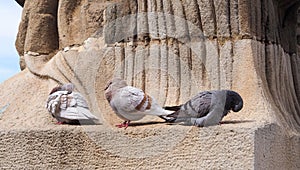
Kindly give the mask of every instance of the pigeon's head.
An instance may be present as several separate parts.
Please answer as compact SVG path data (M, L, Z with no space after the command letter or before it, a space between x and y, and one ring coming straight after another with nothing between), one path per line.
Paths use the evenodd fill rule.
M50 95L58 91L68 91L68 93L72 93L73 89L74 91L75 86L71 83L66 83L68 84L60 85L59 85L55 87L51 90Z
M227 93L226 104L227 108L229 106L228 110L232 110L232 111L236 112L240 111L243 107L243 100L241 96L236 92L228 90Z
M50 95L58 91L61 91L62 90L62 86L57 86L53 88L49 94Z
M63 84L65 85L61 86L61 90L66 91L68 91L68 93L72 93L73 92L75 88L74 84L70 83L66 83L68 84Z
M110 102L114 93L115 92L119 89L127 86L126 80L125 82L123 79L117 78L113 78L115 79L110 80L107 84L104 90L105 90L105 95L106 99Z
M113 91L127 86L127 85L126 81L120 78L114 78L108 82L104 90L107 91Z

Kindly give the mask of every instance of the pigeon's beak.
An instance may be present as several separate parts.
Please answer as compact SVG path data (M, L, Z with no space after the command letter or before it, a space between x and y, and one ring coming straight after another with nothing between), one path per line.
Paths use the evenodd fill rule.
M106 91L107 90L109 86L106 86L104 90Z
M112 83L111 81L110 83L108 83L104 90L106 91Z

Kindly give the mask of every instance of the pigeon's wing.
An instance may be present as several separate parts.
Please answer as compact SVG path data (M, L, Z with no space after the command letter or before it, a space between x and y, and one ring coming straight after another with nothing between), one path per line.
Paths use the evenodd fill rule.
M56 116L60 113L61 103L61 96L65 95L66 93L67 95L67 91L58 91L54 93L53 92L50 96L49 94L46 105L47 110L54 116Z
M209 113L211 105L211 103L212 93L208 91L204 91L204 92L199 93L190 100L183 105L182 105L180 110L174 113L175 114L177 114L177 117L190 117L199 118L205 116Z
M61 110L60 117L67 119L74 120L87 120L92 119L97 120L98 118L92 114L89 110L87 102L83 96L80 93L74 92L71 93L61 97Z
M65 110L62 110L60 114L60 117L63 118L71 120L98 120L98 118L91 113L88 109L80 107L69 107Z
M127 86L125 87L120 89L119 93L116 96L115 101L114 99L112 100L115 105L119 105L120 106L119 108L125 111L129 112L136 111L137 107L140 105L144 98L145 94L142 90L131 86Z
M201 117L196 120L195 124L199 126L210 126L219 124L219 123L222 119L224 116L224 112L227 112L226 108L225 110L226 96L226 91L222 90L217 90L219 91L211 91L212 95L211 96L211 104L209 108L209 112L204 116Z
M144 99L145 95L145 93L140 89L131 86L127 86L118 90L111 100L110 103L111 106L117 115L121 118L125 120L138 120L145 116L141 110L140 105ZM148 103L144 103L142 107L147 104Z
M205 91L200 93L193 99L195 100L191 100L191 104L189 105L193 106L194 110L198 111L197 112L197 117L201 117L206 116L209 112L211 108L212 98L212 92L208 91Z
M87 101L81 94L77 92L73 92L74 99L76 100L78 112L82 115L83 115L89 119L93 119L98 120L98 118L90 112L89 107Z
M76 105L81 107L89 109L87 101L81 94L77 92L73 92L72 95L73 93L73 98L75 99L76 103Z

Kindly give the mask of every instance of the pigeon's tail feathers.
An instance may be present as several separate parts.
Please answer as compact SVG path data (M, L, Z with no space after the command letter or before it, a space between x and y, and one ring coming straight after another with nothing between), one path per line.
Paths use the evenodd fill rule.
M157 106L153 106L152 109L148 110L145 110L145 112L141 112L146 115L162 116L167 116L174 113L174 111L166 110L162 108L161 107L156 105Z
M171 114L166 116L158 116L163 119L167 122L170 123L174 123L183 122L188 118L186 117L181 117L180 115L181 111L179 110Z
M171 114L167 115L167 117L177 118L179 115L180 111L178 111L180 110L176 111Z
M163 119L167 122L171 123L175 122L176 119L179 113L178 109L177 111L176 111L169 109L171 110L168 110L164 108L165 113L168 113L164 115L160 115L159 117Z
M176 119L176 118L165 116L159 116L159 117L169 123L174 123Z
M164 115L167 115L165 116L170 115L174 113L174 111L164 109Z
M172 111L174 112L168 115L158 116L163 119L167 122L172 123L174 123L178 117L178 116L180 112L181 111L174 111L176 112Z
M162 107L166 110L175 111L181 110L180 109L182 105L178 105L180 106L168 106Z

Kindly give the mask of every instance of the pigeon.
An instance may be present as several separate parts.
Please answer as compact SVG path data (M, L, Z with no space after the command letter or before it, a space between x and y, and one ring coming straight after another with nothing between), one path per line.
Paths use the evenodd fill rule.
M147 94L142 90L136 87L128 86L125 80L118 78L114 78L108 82L105 88L105 96L110 105L114 111L117 115L119 117L125 121L121 124L115 126L120 128L124 127L127 128L130 122L142 119L145 115L164 116L168 115L173 113L175 111L169 111L162 108L156 101L153 97ZM160 117L166 120L169 118Z
M46 106L47 110L51 113L53 117L57 119L58 123L56 124L81 124L90 123L94 124L98 119L97 117L92 114L89 110L89 108L86 100L80 93L76 92L74 92L74 86L72 83L68 83L61 86L54 87L50 93L47 102Z
M236 92L229 90L215 90L213 91L204 91L199 93L191 99L184 104L179 106L174 106L164 107L164 109L175 111L174 113L163 117L168 118L167 122L183 122L187 125L193 125L197 126L202 127L210 126L219 124L223 117L227 115L231 110L237 112L241 110L243 106L243 100L241 96Z

